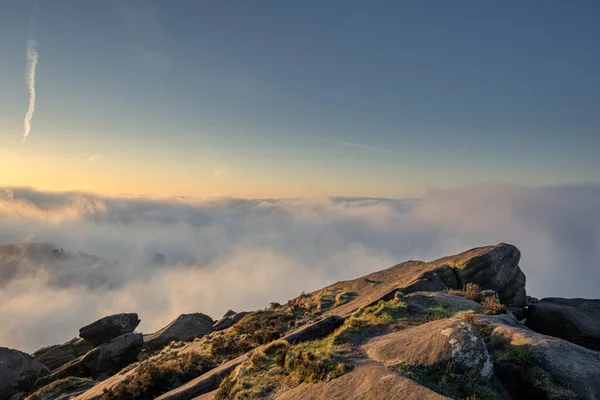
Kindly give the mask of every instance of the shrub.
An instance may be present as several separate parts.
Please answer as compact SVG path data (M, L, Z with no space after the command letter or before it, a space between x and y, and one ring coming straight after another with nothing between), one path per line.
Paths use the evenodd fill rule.
M477 284L473 283L467 283L463 289L453 290L455 289L446 290L446 293L453 295L460 296L478 302L480 299L480 288Z
M485 298L481 304L486 314L496 315L501 314L506 312L506 307L500 303L499 299L495 296L490 296Z
M477 301L479 301L480 297L480 289L478 285L474 283L467 283L465 286L464 293L464 297L470 300Z

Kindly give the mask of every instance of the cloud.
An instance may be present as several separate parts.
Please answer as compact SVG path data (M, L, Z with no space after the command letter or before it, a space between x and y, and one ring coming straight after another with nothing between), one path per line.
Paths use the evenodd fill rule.
M225 197L181 198L106 197L85 193L54 193L25 188L0 188L0 244L51 242L67 251L66 257L51 258L48 250L28 250L28 258L16 251L2 260L0 295L0 344L31 351L41 346L64 341L77 334L78 328L101 316L114 312L137 311L142 321L139 329L148 333L163 326L182 312L203 312L217 318L229 307L237 310L262 308L272 301L284 302L304 291L314 290L338 280L353 278L410 259L430 260L480 245L507 242L517 245L523 253L521 265L527 277L527 291L534 296L596 297L600 275L600 185L533 188L504 185L488 185L430 192L421 200L328 198L322 199L245 199ZM166 255L166 265L151 262L156 252Z
M29 93L29 106L24 121L24 126L23 141L26 140L31 130L31 120L35 111L36 93L35 82L36 84L36 70L38 62L37 43L32 39L30 39L27 44L27 68L26 77Z

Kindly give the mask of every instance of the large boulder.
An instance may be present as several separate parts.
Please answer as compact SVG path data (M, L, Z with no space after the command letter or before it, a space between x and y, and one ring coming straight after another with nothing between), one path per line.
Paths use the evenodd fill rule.
M127 333L112 340L108 343L103 344L95 348L91 351L85 354L82 358L83 363L92 376L96 376L101 373L114 371L115 372L128 365L136 361L143 345L143 335L140 333Z
M36 375L49 372L45 366L37 361L30 355L20 351L2 347L0 347L0 390L4 389L7 386L20 378L21 374L29 372Z
M191 314L182 314L165 327L155 333L144 335L144 348L151 351L161 349L173 340L186 341L190 339L202 337L214 331L212 318L207 315L200 313L195 313Z
M127 333L116 338L93 349L84 355L62 366L51 374L38 379L36 386L41 387L59 379L65 378L69 376L89 376L96 377L106 373L113 373L136 361L143 345L143 335L140 333Z
M115 338L124 334L133 332L140 322L136 313L122 313L108 316L100 319L86 326L82 327L79 331L79 336L84 339L95 347L108 342Z
M509 244L501 243L497 245L473 249L463 253L443 259L453 268L456 273L460 287L464 287L468 283L475 283L483 289L492 289L496 291L501 302L506 305L518 307L526 305L526 293L525 288L526 278L519 266L521 252L514 246Z
M482 379L486 380L492 376L493 368L485 343L475 328L467 322L453 318L432 321L428 323L378 337L365 344L364 348L371 359L389 365L407 367L417 367L443 371L449 368L458 373L463 373L475 370Z
M594 350L600 350L600 300L553 298L544 298L533 304L528 306L526 318L526 325L535 331L543 334L558 337Z
M54 370L72 360L83 355L92 349L92 346L85 340L78 337L71 340L63 344L50 347L36 351L33 355L37 361L43 364L51 370Z
M496 316L476 315L477 326L488 334L496 375L514 398L554 398L600 400L600 352L591 350L562 339L544 335L533 331L520 323L510 314Z

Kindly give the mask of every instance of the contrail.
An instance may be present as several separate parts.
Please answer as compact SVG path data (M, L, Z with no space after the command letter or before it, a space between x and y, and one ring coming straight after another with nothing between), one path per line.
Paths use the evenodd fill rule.
M31 120L35 109L36 91L35 89L36 69L38 62L38 53L36 48L37 44L33 39L29 39L27 45L27 63L28 61L26 76L27 83L29 91L29 107L24 120L24 126L23 143L27 138L31 129Z

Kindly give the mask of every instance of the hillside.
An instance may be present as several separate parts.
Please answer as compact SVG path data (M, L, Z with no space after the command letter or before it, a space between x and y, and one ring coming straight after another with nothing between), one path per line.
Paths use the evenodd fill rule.
M600 399L600 300L548 298L539 300L526 296L526 279L519 266L520 252L515 246L503 244L478 248L430 262L410 261L352 280L339 282L312 293L304 293L284 304L273 303L263 310L228 311L218 322L201 312L182 315L160 330L144 334L134 332L140 321L138 314L115 314L81 327L77 337L64 343L39 350L31 355L0 347L0 399L74 399L78 400L147 399L283 399L287 400L328 399Z

